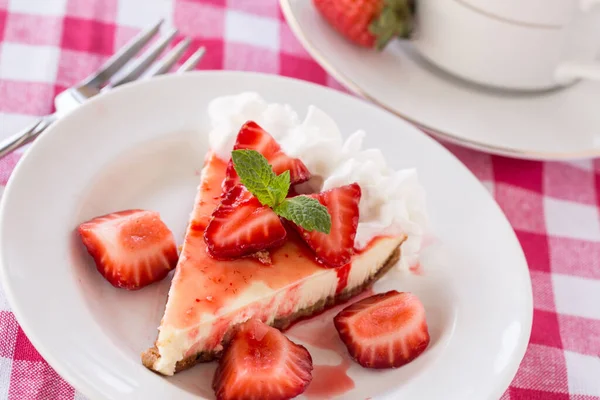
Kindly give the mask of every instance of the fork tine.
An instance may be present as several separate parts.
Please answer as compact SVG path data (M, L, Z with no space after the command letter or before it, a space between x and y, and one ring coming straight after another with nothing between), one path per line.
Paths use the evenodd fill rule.
M186 61L178 68L177 73L181 73L190 71L194 69L196 67L203 57L206 51L206 49L203 45L202 47L198 49L195 53L190 56L187 61Z
M111 86L115 87L132 81L140 77L152 64L160 55L167 46L174 38L177 33L177 29L172 29L169 33L162 38L156 41L144 54L134 61L129 71L121 78L114 82Z
M135 36L135 37L110 58L95 74L85 79L82 83L82 85L90 85L99 87L105 83L111 78L145 46L156 34L165 20L161 19L156 24Z
M167 73L171 68L183 55L189 46L191 42L190 38L186 38L180 42L172 49L158 62L151 68L147 74L148 77L152 77Z

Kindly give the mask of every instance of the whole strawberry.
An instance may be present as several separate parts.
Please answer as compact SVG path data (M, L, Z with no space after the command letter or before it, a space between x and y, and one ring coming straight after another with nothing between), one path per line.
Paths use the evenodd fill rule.
M313 0L315 6L323 16L334 28L348 39L357 44L365 47L383 49L391 39L396 37L409 38L413 30L414 0Z

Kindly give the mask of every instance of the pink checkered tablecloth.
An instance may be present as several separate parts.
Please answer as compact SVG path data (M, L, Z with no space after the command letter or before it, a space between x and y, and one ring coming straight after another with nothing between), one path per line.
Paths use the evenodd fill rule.
M0 139L15 132L39 115L53 112L53 97L98 67L104 60L142 28L163 17L183 34L194 38L194 48L201 44L207 47L207 54L199 68L259 71L295 77L340 89L340 85L312 60L296 39L282 17L277 0L0 0ZM450 150L460 158L493 194L515 229L528 259L534 294L534 319L530 344L519 371L502 399L587 400L600 399L600 160L563 163L526 162L493 156L452 146ZM0 399L84 399L83 395L77 392L42 359L20 328L0 289ZM0 160L0 194L19 158L21 151Z

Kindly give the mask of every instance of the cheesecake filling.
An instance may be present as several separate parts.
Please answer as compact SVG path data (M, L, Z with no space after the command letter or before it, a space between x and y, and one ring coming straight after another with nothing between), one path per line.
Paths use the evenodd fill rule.
M363 149L364 131L360 130L353 133L344 141L340 130L335 121L324 112L313 106L309 107L305 118L301 120L296 112L289 105L267 102L255 92L244 92L239 94L215 98L209 105L208 112L212 128L209 137L211 148L220 159L228 161L240 127L249 120L255 121L271 134L289 156L301 159L313 176L311 180L299 186L298 192L317 192L356 182L361 188L360 214L354 248L363 249L376 237L383 235L395 236L406 235L407 239L402 245L402 257L399 263L400 268L407 268L416 263L427 224L425 192L420 184L415 168L396 171L389 167L381 151L377 149Z
M375 239L366 250L354 256L352 263L335 269L322 268L304 279L276 290L261 281L254 282L229 299L215 313L205 312L200 316L200 322L196 325L178 328L172 325L162 325L156 345L160 355L153 369L165 375L173 375L177 362L201 352L212 352L217 353L222 350L222 343L230 327L246 321L251 318L258 318L268 324L272 324L276 318L284 318L292 315L301 310L307 309L322 300L333 296L347 289L352 289L361 285L378 272L389 256L403 241L405 237L385 237ZM310 259L306 259L305 263L315 263Z

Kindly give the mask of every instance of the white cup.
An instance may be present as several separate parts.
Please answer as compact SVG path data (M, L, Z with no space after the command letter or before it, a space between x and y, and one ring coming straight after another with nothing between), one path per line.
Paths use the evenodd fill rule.
M568 85L580 79L591 79L600 80L600 62L598 58L600 51L600 0L417 0L416 29L413 45L422 56L441 68L466 80L497 88L523 90L542 90Z

